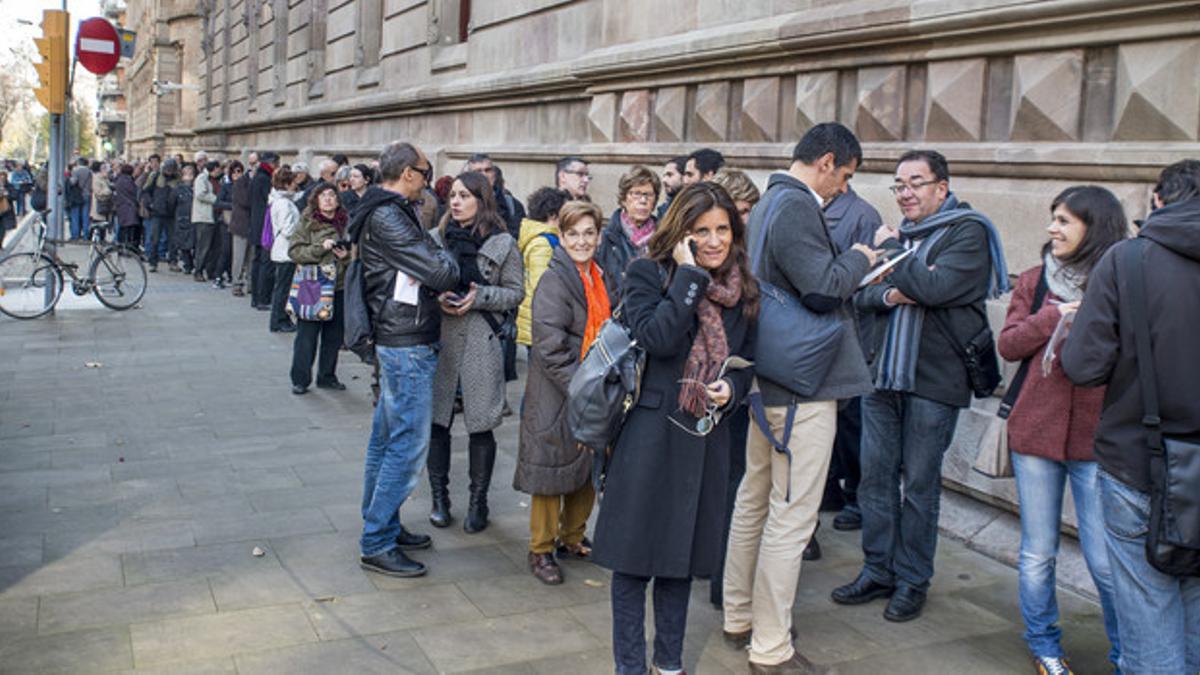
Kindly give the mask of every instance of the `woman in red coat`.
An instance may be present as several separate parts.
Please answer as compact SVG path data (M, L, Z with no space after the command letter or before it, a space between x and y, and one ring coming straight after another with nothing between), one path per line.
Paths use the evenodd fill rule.
M1043 249L1043 264L1025 271L1019 277L998 343L999 352L1008 361L1028 361L1027 374L1008 421L1008 432L1019 499L1022 533L1019 560L1019 601L1026 629L1024 637L1040 674L1071 673L1061 646L1055 590L1055 569L1065 482L1069 477L1084 558L1100 595L1106 629L1112 648L1109 655L1114 665L1118 663L1119 645L1110 569L1104 542L1093 441L1105 393L1104 388L1078 388L1069 381L1055 357L1046 375L1042 363L1057 325L1077 311L1090 270L1111 246L1127 236L1128 226L1121 204L1111 192L1098 186L1076 186L1063 191L1051 204L1050 240Z

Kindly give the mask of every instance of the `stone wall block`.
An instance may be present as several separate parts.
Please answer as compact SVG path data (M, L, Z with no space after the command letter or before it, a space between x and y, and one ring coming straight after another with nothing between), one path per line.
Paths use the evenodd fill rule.
M655 140L659 142L682 142L685 138L685 128L687 113L686 102L687 88L683 86L659 88L656 92L653 109L653 130Z
M835 121L837 117L838 73L831 72L801 73L796 76L795 117L797 134L802 134L817 123Z
M617 93L603 93L593 96L588 115L590 137L593 142L606 143L613 142L615 135L615 123L617 107Z
M906 68L902 66L885 66L859 69L857 80L857 107L855 117L855 125L859 139L867 141L895 141L903 139L906 77Z
M1083 50L1071 50L1060 52L1018 55L1014 60L1013 77L1013 105L1011 110L1010 139L1018 141L1078 141L1083 99Z
M739 140L749 142L775 142L778 136L780 101L780 80L776 76L767 78L749 78L744 81L741 108L740 127L741 131Z
M926 92L927 112L924 128L924 138L928 140L963 142L978 142L982 136L984 85L986 70L986 59L980 58L955 61L931 62L928 67Z
M1200 125L1200 40L1191 39L1121 45L1118 49L1118 60L1115 111L1116 124L1114 141L1196 140Z
M647 90L636 90L624 92L621 99L618 124L618 136L620 142L648 142L650 135L650 104L651 92Z
M728 137L730 110L730 95L731 87L729 82L715 82L698 85L693 113L692 140L700 142L725 142Z

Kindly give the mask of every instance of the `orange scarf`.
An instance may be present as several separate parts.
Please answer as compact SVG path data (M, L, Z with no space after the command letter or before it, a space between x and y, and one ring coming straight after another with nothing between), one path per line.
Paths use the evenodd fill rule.
M587 306L587 321L582 343L581 360L587 353L589 348L598 334L602 325L611 316L611 310L607 293L600 268L594 261L589 261L589 266L587 272L580 272L583 282Z

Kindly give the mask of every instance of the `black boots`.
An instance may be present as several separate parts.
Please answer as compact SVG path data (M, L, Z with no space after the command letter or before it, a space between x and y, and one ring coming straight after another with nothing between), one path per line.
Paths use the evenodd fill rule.
M450 511L451 505L448 488L450 461L450 442L448 430L442 431L435 427L431 435L430 445L427 460L427 469L431 488L432 506L429 518L432 525L441 528L449 526L453 520Z
M470 498L468 514L464 521L464 532L475 533L484 530L488 525L488 516L487 495L495 461L496 449L496 441L491 433L472 435L469 441L469 466L468 471L470 482Z

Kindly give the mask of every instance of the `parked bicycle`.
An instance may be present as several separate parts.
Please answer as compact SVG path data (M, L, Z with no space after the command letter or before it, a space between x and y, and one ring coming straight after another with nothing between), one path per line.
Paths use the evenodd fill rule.
M82 265L65 261L58 255L57 248L46 246L51 243L58 245L67 243L47 239L45 223L36 211L27 215L29 232L34 238L32 250L11 253L0 259L0 312L17 319L33 319L44 315L54 309L64 290L64 272L70 277L72 290L78 297L92 292L102 304L114 310L125 310L135 306L145 294L148 280L145 266L139 254L128 246L106 242L106 234L110 227L108 223L92 224L87 261ZM86 266L87 276L81 276L77 271Z

